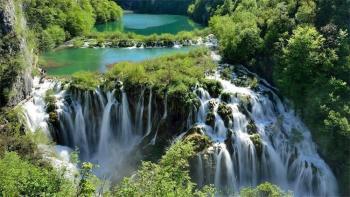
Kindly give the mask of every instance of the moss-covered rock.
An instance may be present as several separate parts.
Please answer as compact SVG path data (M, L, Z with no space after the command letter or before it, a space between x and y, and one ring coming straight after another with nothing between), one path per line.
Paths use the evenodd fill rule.
M220 73L221 73L221 77L227 80L231 80L232 79L232 75L233 73L234 67L224 67L226 68L222 69Z
M248 134L253 135L251 134L256 134L258 131L258 129L255 124L253 120L250 120L248 124L247 125L247 130Z
M59 123L58 114L57 112L50 112L49 115L49 123L50 123L55 126L58 126Z
M259 134L252 134L254 135L250 135L250 139L254 145L256 151L259 157L260 155L261 157L263 146L261 138Z
M209 93L212 97L217 98L221 93L223 89L223 88L220 82L216 80L208 79L204 79L203 78L202 83L204 87Z
M231 101L231 97L232 99L233 94L228 92L223 92L220 97L222 101L227 102L225 103L230 103Z
M217 101L215 99L211 99L208 104L208 107L210 111L213 111L217 105Z
M192 142L194 145L196 153L197 152L201 152L206 149L210 147L212 144L212 143L208 137L202 132L202 128L196 126L192 128L185 134L185 135L183 139L186 141Z
M211 126L212 127L216 126L215 125L215 116L214 112L209 112L206 117L206 124Z
M228 126L230 122L233 118L232 113L233 113L232 108L225 103L220 103L218 109L217 113L221 116L222 119L224 120L225 126Z

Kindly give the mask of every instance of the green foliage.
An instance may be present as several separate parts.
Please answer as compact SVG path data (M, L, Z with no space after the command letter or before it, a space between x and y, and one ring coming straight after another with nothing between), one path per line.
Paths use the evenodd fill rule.
M274 185L270 183L266 182L261 184L255 188L243 188L240 193L240 196L243 197L288 197L292 196L292 194L283 192L282 190L275 185Z
M99 23L106 23L104 22L119 20L122 16L123 12L121 8L114 2L110 0L90 0L91 2L92 7L94 8L94 12L96 16L96 22Z
M5 153L4 157L0 161L0 193L5 196L43 196L41 195L50 196L54 195L61 196L65 196L67 195L72 196L72 183L64 179L59 173L52 169L40 167L35 166L26 161L21 159L16 153L12 152L10 153Z
M117 2L126 10L132 10L138 13L142 13L163 14L168 14L185 15L187 10L187 8L192 1L193 0L170 0L172 1L166 0L131 0L133 1L127 0L118 0Z
M92 163L84 162L81 167L80 172L81 177L79 182L77 196L81 196L85 197L92 196L95 194L96 188L94 183L93 180L95 176L92 173L94 166Z
M190 15L197 20L207 21L211 17L209 26L219 39L221 53L226 61L238 64L244 64L270 81L275 83L284 95L291 100L300 115L311 129L314 138L326 160L331 166L335 173L339 177L343 195L350 195L349 180L349 149L345 148L350 141L349 136L350 80L350 52L349 37L345 29L349 29L349 23L347 23L350 13L349 1L307 0L296 1L292 0L261 1L253 0L223 1L212 1L196 0L189 8ZM248 85L253 88L257 86L258 82L255 78ZM292 141L298 142L301 138L296 132ZM230 76L224 69L222 73L226 78ZM241 80L237 80L236 85L243 85Z
M201 83L204 87L209 93L211 96L215 98L219 96L223 90L223 88L220 82L216 80L210 79L203 79L202 78Z
M72 80L71 86L82 90L93 90L98 87L101 83L100 75L98 73L83 71L82 72L78 72L72 75Z
M220 48L225 59L231 62L238 63L245 63L252 59L257 52L261 49L263 41L260 37L260 30L257 25L257 21L256 17L252 14L248 12L235 12L231 17L229 16L218 17L216 16L212 18L210 22L210 26L214 32L218 37L220 41Z
M125 178L117 187L115 193L116 196L179 196L183 197L192 196L214 196L213 188L207 187L202 190L195 190L195 184L191 182L191 179L189 175L189 164L188 160L194 155L194 148L191 143L178 142L172 145L162 158L158 164L147 162L143 162L135 177L131 178Z
M301 106L304 102L309 87L314 85L319 80L321 76L327 74L326 71L332 69L333 63L337 58L334 51L324 48L325 39L319 34L315 28L306 26L308 27L298 27L294 32L292 37L288 40L288 44L283 50L283 54L281 62L279 66L276 70L277 83L283 88L285 95L292 99L297 107Z
M227 12L226 10L230 10L234 8L223 6L223 4L229 5L233 3L232 2L222 0L196 0L190 5L189 6L187 11L188 15L196 21L205 24L207 24L211 16L213 16L216 12L216 14L221 13L224 15L228 13ZM221 11L216 11L217 8L221 9L219 10Z
M20 108L15 108L10 110L1 110L0 117L0 155L2 155L6 152L10 152L14 151L24 158L29 159L35 160L39 157L36 152L37 147L29 136L25 135L26 129L24 118L22 114L23 114Z
M99 42L112 42L113 45L120 47L125 47L134 46L134 43L143 43L147 45L152 46L156 44L156 43L160 43L164 46L172 46L173 42L177 41L182 42L189 40L196 41L200 37L207 36L210 32L209 28L204 28L206 29L197 30L189 32L186 31L180 32L175 35L171 34L166 34L166 33L158 35L159 34L154 34L146 36L128 32L129 33L119 32L91 32L82 38L93 39Z
M316 30L316 28L308 26L299 27L293 31L293 35L287 40L286 44L282 49L282 54L278 65L275 70L275 76L276 82L279 87L286 96L291 99L297 108L299 113L311 128L312 133L315 140L320 145L320 149L328 162L333 168L336 174L340 179L341 185L348 185L350 180L347 166L349 162L348 156L350 153L348 149L344 149L350 142L350 126L349 122L350 116L350 93L349 78L350 74L348 44L347 39L343 40L344 31L338 29L332 25L322 28L323 35ZM350 192L349 188L343 187L343 191L346 195Z
M190 87L194 87L197 83L205 77L205 73L215 68L215 64L211 61L207 50L199 49L198 50L192 51L188 54L181 54L163 57L139 63L124 62L115 65L107 75L110 79L116 77L123 81L128 86L133 86L142 85L151 86L161 91L167 89L170 96L176 93L182 92L187 93Z
M40 43L40 47L43 49L51 49L60 44L66 39L66 35L63 29L60 27L56 25L55 25L47 28L42 34L41 42Z
M35 31L40 44L39 46L41 50L47 50L54 47L71 37L88 34L96 22L98 23L111 21L120 20L122 15L122 10L114 1L108 0L99 1L95 0L83 0L79 1L63 0L25 0L25 10L27 17L29 26Z

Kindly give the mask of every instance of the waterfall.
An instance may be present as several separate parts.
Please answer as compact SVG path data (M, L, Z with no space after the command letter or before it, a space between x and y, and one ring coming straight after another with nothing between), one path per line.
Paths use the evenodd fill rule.
M145 137L149 135L151 133L152 125L152 116L151 118L152 112L152 88L150 88L150 92L148 105L148 109L147 112L148 110L147 121L147 128L146 132Z
M73 89L64 93L64 98L60 102L65 103L58 108L60 125L57 132L63 136L59 142L61 144L73 148L78 148L80 155L82 161L90 161L102 166L96 170L96 174L101 177L105 177L116 182L133 171L137 161L140 159L134 151L141 140L141 133L135 130L135 125L132 119L129 107L128 97L126 93L123 89L120 90L121 98L119 102L116 98L116 90L105 92L98 89L94 91L82 91Z
M165 93L164 106L164 113L158 125L155 136L152 138L154 139L152 139L150 144L155 145L157 136L158 134L159 129L161 125L162 124L163 124L167 117L168 113L167 106L168 95L169 94Z
M285 190L292 190L295 196L337 196L337 182L330 169L318 154L308 129L289 107L283 103L266 82L262 81L258 88L253 89L235 86L232 81L221 79L218 73L208 78L219 81L229 98L212 98L207 90L199 86L194 91L198 97L200 105L197 109L189 109L187 120L183 125L190 128L194 126L200 127L205 135L209 137L213 143L209 148L197 154L191 165L195 175L194 179L200 186L213 184L226 195L237 194L242 187L254 187L265 181L269 181ZM142 157L138 150L139 146L144 139L150 140L151 144L156 142L162 124L166 124L173 112L168 111L168 95L164 94L164 111L162 117L157 119L155 115L153 93L150 87L147 101L145 101L145 89L141 90L134 108L129 108L134 102L129 102L128 93L123 90L105 91L98 89L91 91L85 91L73 89L64 90L58 85L49 81L45 81L34 90L32 99L24 104L25 113L29 126L33 131L41 128L48 134L55 133L57 143L71 149L79 148L81 160L95 163L102 167L95 170L96 174L114 181L118 181L125 176L130 174L136 169L137 163ZM50 128L44 100L45 92L50 89L55 89L56 104L59 121L58 128ZM153 127L152 120L158 122L156 130ZM153 139L144 138L152 134ZM177 139L181 139L185 134L181 134ZM152 129L156 131L153 137ZM35 82L40 83L36 78Z
M221 79L218 73L208 78L219 81L225 93L231 95L230 99L211 98L208 92L202 88L197 88L196 92L200 101L201 105L197 112L196 125L201 127L205 134L211 138L215 145L210 149L198 155L213 155L212 170L198 170L193 173L200 177L204 177L204 184L213 184L225 193L238 193L242 187L253 187L265 181L271 182L279 186L284 190L292 190L295 196L337 196L337 185L336 180L330 169L317 153L315 145L312 140L310 132L302 122L288 106L284 105L278 97L268 86L261 84L256 92L248 88L235 86L231 81ZM229 112L228 117L221 117L219 110L224 107ZM213 116L214 124L205 121L208 116ZM195 165L201 168L203 160L198 159ZM199 184L204 185L201 178ZM198 175L199 171L203 174Z
M143 131L143 121L144 105L144 95L145 89L142 89L141 92L137 105L136 112L136 118L135 122L136 126L136 132L141 135Z

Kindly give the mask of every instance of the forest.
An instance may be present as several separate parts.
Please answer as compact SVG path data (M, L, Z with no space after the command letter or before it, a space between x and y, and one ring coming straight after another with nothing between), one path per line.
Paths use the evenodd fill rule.
M170 2L163 0L2 0L0 4L0 196L240 196L244 197L265 196L350 196L350 0L174 0ZM155 24L146 20L149 15L187 17L184 21L193 29L176 32L144 34L135 32L141 27L148 30L165 22L164 18L158 19ZM87 69L74 73L53 59L42 56L68 50L57 58L66 59L77 50L72 59L81 59L82 64L106 64L94 70ZM179 49L183 51L152 57L138 54L124 60L125 50L154 50ZM123 30L100 32L94 27L106 24L108 30L115 26ZM61 67L73 73L60 76L49 75ZM62 160L57 159L62 152L57 153L58 149L69 150ZM121 60L115 61L109 54L121 53ZM136 27L119 26L128 22ZM221 56L220 60L215 60L215 55ZM101 56L93 55L101 50Z

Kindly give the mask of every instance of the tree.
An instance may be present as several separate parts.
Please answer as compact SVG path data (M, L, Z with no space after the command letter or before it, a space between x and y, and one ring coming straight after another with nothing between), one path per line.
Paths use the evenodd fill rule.
M282 197L286 197L293 196L289 193L286 193L284 192L279 188L277 186L267 182L261 184L255 188L245 188L241 190L240 195L242 197Z
M260 30L257 24L256 17L252 13L244 11L237 11L231 16L215 16L211 19L209 23L211 28L218 37L220 41L220 48L223 54L224 58L228 61L232 63L248 63L256 54L260 50L262 46L263 41L260 36Z
M21 159L16 153L13 152L9 153L8 151L0 161L0 194L7 196L31 196L50 195L48 196L57 195L72 195L72 190L73 186L72 183L64 179L63 176L58 173L54 170L35 166L26 161Z
M193 145L187 141L187 143L179 141L172 145L158 164L147 162L143 162L136 176L132 178L125 178L117 187L115 193L116 196L177 196L181 197L194 196L214 196L213 189L209 187L207 187L202 190L195 190L195 183L191 182L191 179L189 175L189 159L194 153Z
M287 45L283 49L281 60L275 72L276 80L277 83L286 96L293 100L296 106L300 109L304 102L308 92L313 85L317 84L321 79L325 77L334 66L334 61L338 58L333 50L324 48L325 39L313 26L299 26L293 33L292 37L288 41Z

